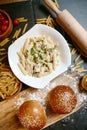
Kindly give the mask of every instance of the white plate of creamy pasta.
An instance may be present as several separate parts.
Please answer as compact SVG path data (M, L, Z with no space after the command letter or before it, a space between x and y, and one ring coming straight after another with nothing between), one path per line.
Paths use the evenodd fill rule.
M9 64L13 72L20 81L29 86L36 88L43 88L53 79L62 73L67 70L68 66L70 66L71 62L71 57L70 50L66 41L62 35L56 30L49 26L40 24L37 24L33 27L23 35L21 37L14 41L14 43L9 46L8 51L8 58Z

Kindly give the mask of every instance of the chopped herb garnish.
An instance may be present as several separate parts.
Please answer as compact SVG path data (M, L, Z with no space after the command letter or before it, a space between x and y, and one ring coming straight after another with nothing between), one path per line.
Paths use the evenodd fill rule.
M34 48L31 48L30 53L32 55L36 54L35 53Z
M38 60L38 57L34 56L33 59L33 60L36 64Z
M34 46L35 49L36 47L36 43L35 41L33 46Z
M48 65L44 62L41 62L41 66L46 66Z

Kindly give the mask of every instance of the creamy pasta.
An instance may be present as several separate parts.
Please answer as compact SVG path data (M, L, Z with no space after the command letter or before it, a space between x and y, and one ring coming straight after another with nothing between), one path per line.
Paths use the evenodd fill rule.
M51 38L50 37L40 36L39 37L35 37L27 38L25 41L23 46L18 53L19 58L19 62L18 65L23 73L26 75L27 74L31 76L40 77L46 75L50 73L54 70L55 70L58 65L59 65L60 57L60 52L58 46L58 44L55 44Z

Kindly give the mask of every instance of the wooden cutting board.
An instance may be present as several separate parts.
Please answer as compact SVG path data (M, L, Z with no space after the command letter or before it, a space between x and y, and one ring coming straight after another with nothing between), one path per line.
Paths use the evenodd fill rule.
M33 100L31 99L37 100L42 104L46 111L47 115L47 122L45 126L45 128L50 125L56 122L75 112L79 109L84 105L84 96L86 96L85 93L80 93L78 83L79 85L80 80L78 76L74 73L71 74L67 72L59 76L51 82L43 89L36 89L30 88L30 87L23 91L18 94L18 95L11 99L2 101L1 103L0 101L0 130L25 130L25 128L23 128L23 127L20 123L17 117L17 111L19 107L24 101L29 100ZM72 113L66 114L57 114L52 111L49 105L48 98L47 98L49 91L57 85L61 85L60 84L66 85L70 85L75 92L77 96L78 101L77 104L76 108L74 109Z

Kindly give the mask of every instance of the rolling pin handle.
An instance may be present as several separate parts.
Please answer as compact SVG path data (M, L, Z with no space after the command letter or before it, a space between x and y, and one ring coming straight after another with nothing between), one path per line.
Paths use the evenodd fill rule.
M56 12L57 17L61 12L55 5L55 4L50 0L44 0L44 2L55 14Z
M65 9L66 10L61 11L57 8L53 2L54 1L48 0L44 0L45 4L54 12L55 12L57 16L56 21L58 24L59 25L63 28L75 43L74 43L77 48L82 54L84 56L87 58L87 33L86 31L78 22L69 12L69 11Z

